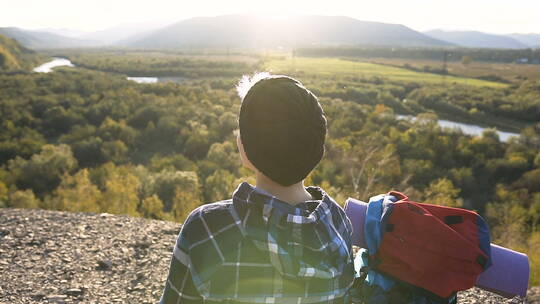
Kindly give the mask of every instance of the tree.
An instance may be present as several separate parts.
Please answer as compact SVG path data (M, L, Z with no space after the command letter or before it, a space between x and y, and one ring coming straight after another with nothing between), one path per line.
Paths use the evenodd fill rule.
M40 151L42 147L46 142L44 136L37 131L27 126L15 126L13 122L7 119L0 127L3 131L0 135L0 164L4 164L9 160L18 156L21 157L26 158Z
M204 123L192 120L187 123L189 127L182 129L181 134L187 138L183 145L183 151L185 155L191 159L199 159L203 158L207 154L210 144L208 127Z
M525 250L526 238L526 227L527 211L520 203L522 200L522 193L519 191L511 191L500 184L496 186L495 201L486 205L486 216L491 228L492 239L497 243L516 250Z
M128 145L133 143L137 135L137 131L129 126L123 121L117 122L111 118L107 117L100 126L98 130L98 135L105 141L121 141Z
M206 160L210 161L216 164L220 167L231 172L236 172L240 165L240 158L237 150L236 145L228 141L221 143L215 143L211 145L207 154Z
M540 152L537 152L537 153L534 159L534 166L538 168L540 168Z
M198 171L196 164L181 154L175 154L173 155L164 157L159 155L154 155L150 160L150 169L153 171L162 171L166 170L179 171Z
M126 167L118 167L110 173L112 173L105 182L105 186L106 190L103 194L103 198L101 202L101 209L105 212L116 214L125 214L133 216L138 216L137 208L139 203L138 195L139 191L140 183L137 177Z
M425 198L424 202L443 206L454 207L463 207L463 200L458 197L460 190L454 187L452 181L446 178L440 178L430 183L430 184L425 191Z
M50 201L48 208L59 210L63 210L75 212L100 212L101 210L100 202L102 198L102 194L98 187L91 182L89 178L89 174L87 169L82 169L74 175L65 175L61 183L55 192L55 196Z
M461 61L461 62L464 66L468 66L473 60L471 56L469 56L465 55L467 56L462 56Z
M219 129L219 134L220 138L223 138L231 134L234 129L238 127L238 119L236 114L231 112L226 112L222 114L221 114L219 118L218 117Z
M540 283L540 232L533 232L530 236L527 243L529 249L527 250L531 265L530 283L529 281L530 286L538 286Z
M153 195L145 198L142 202L139 208L139 212L143 217L147 218L160 219L164 219L166 218L165 213L163 209L163 204L162 202L157 195Z
M166 169L158 173L153 174L150 179L146 195L156 194L164 204L165 211L170 211L173 207L174 203L174 199L176 196L178 191L189 193L190 192L199 195L200 192L197 174L195 172L168 170ZM200 197L196 200L200 201Z
M176 172L176 178L177 182L174 188L174 196L173 196L170 208L170 213L174 220L179 221L183 221L192 210L202 204L201 198L200 187L198 182L198 178L195 172Z
M2 208L7 206L8 194L8 190L6 185L1 181L0 182L0 208Z
M57 136L65 133L69 131L71 127L77 124L81 123L82 119L81 115L72 111L67 111L64 107L60 106L54 106L47 109L43 115L44 119L44 128L48 136Z
M460 193L463 197L467 197L470 194L472 194L477 191L475 180L472 169L468 167L462 167L458 168L452 168L450 171L449 177L451 180L453 185L455 185L457 189L461 189Z
M540 192L538 193L534 193L532 199L528 212L528 215L531 222L531 230L534 234L534 232L538 232L540 233L539 227L540 223Z
M127 160L126 156L128 152L128 147L123 143L125 142L118 140L113 141L108 141L104 142L101 146L101 153L106 161L110 161L119 164L123 163Z
M437 176L437 172L434 165L432 161L424 159L403 159L402 172L411 176L411 184L417 188L420 189L424 188L431 181Z
M231 196L233 190L236 185L234 185L235 178L233 174L226 170L221 169L216 171L211 175L207 177L205 182L204 189L204 196L206 201L213 202L223 200Z
M9 207L18 208L39 208L40 204L40 200L35 196L32 190L29 189L24 191L20 190L12 192L9 197Z
M35 154L28 160L18 157L8 162L8 167L13 177L16 184L19 189L32 189L38 196L42 196L56 188L60 183L62 176L76 168L77 162L73 155L69 146L62 144L57 146L51 145L45 145L39 154Z
M531 192L539 192L540 194L540 168L525 172L517 181L513 183L513 186L517 188L524 188Z
M3 54L5 53L0 52L0 68L3 69L7 69L6 58L7 57Z

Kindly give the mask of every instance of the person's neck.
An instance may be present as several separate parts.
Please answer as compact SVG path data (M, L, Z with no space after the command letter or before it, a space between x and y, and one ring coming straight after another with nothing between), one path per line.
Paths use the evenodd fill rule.
M299 182L290 186L283 186L271 180L264 175L258 172L256 175L256 187L261 189L271 194L276 197L280 200L288 203L294 205L312 199L312 197L309 192L307 192L302 181Z

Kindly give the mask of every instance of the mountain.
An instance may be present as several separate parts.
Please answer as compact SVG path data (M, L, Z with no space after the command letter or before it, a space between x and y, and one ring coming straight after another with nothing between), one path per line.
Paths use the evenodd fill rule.
M34 52L26 48L21 45L16 41L4 35L0 35L0 71L8 71L15 70L28 67L34 58Z
M531 47L536 48L540 48L540 34L522 34L514 33L516 34L511 34L505 35L519 41L522 43L526 44Z
M476 31L444 31L439 29L423 32L430 37L458 45L460 46L478 48L496 48L513 49L528 48L529 46L513 38L502 35L489 34Z
M157 49L162 48L225 48L249 48L253 49L282 47L289 48L304 46L353 45L419 46L450 46L450 43L431 38L402 25L360 21L349 17L337 16L309 16L305 15L275 18L253 15L225 15L214 17L200 17L188 19L154 31L128 44L133 47Z
M161 22L155 21L157 22L131 23L121 24L110 28L80 35L79 38L88 40L97 41L106 45L110 45L125 44L127 41L136 40L152 31L163 27L173 22L165 21Z
M39 31L26 30L14 27L4 27L0 29L0 34L2 34L16 40L24 46L30 48L42 49L49 48L62 48L85 47L96 46L96 41L91 41L67 37L51 33Z
M79 38L84 35L90 33L83 31L66 28L42 28L35 31L41 32L45 32L54 34L67 37L74 38Z

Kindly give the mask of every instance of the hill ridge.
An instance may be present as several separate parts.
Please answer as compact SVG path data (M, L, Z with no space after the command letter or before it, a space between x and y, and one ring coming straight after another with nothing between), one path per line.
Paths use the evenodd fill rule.
M512 37L505 35L491 34L479 31L472 30L466 31L447 31L439 29L427 31L423 34L425 34L433 38L449 42L463 47L484 48L495 48L518 49L524 49L530 46Z
M62 48L94 46L96 45L96 41L89 41L81 39L68 37L44 31L36 31L23 29L16 27L0 27L0 34L7 36L18 41L22 45L28 48L37 49L58 48Z
M28 49L20 44L16 40L4 35L0 34L0 71L4 70L5 71L20 69L26 66L26 62L27 58L35 53L32 50Z
M297 15L278 18L248 14L231 14L212 17L196 17L180 21L147 34L127 44L127 46L143 48L188 48L207 47L250 48L273 48L278 47L291 48L312 45L376 45L399 46L448 46L452 44L428 37L401 24L384 23L358 20L351 17L339 16Z

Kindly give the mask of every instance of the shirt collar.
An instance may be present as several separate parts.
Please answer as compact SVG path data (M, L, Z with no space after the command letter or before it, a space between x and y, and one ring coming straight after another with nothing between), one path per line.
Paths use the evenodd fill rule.
M313 211L312 209L324 201L327 194L319 187L310 186L305 188L308 193L310 193L313 199L293 205L279 199L263 189L252 185L246 182L242 182L233 193L233 201L239 201L247 203L264 204L262 205L268 204L275 208L277 208L286 213L295 214L301 214L307 211Z

